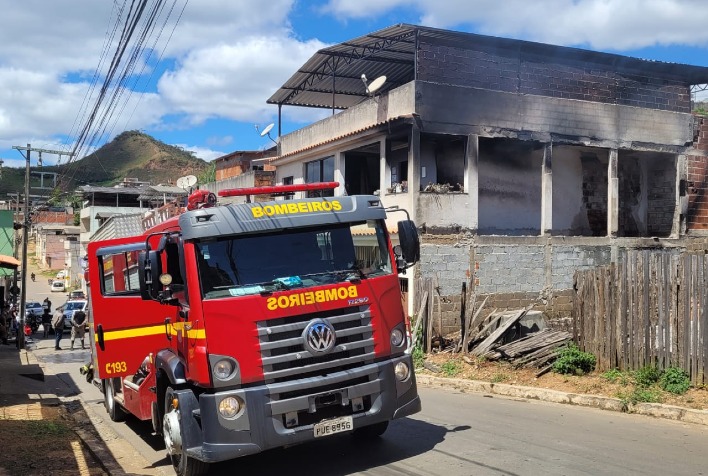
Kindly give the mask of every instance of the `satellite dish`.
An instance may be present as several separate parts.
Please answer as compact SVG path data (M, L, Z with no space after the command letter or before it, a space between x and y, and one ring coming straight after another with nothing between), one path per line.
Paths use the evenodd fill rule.
M368 94L372 95L383 86L387 79L385 75L384 76L380 76L375 79L367 86L366 90Z
M271 123L263 129L264 130L260 132L260 136L263 137L269 134L269 133L272 129L274 127L274 123Z
M189 189L197 183L197 178L193 175L189 175L178 178L176 182L177 187L181 188L185 190Z

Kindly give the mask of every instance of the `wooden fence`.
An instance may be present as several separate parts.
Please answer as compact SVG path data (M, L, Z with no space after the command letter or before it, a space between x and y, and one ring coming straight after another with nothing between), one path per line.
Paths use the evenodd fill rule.
M573 308L573 324L574 338L581 349L597 356L599 370L618 368L624 370L638 369L647 365L654 365L662 369L673 366L687 370L694 385L704 384L708 375L708 259L705 253L682 253L670 250L632 250L621 253L617 264L576 272Z

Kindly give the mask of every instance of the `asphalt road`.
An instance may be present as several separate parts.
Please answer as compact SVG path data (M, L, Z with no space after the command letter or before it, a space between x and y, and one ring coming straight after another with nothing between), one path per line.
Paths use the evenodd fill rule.
M423 413L393 423L382 438L362 444L355 443L348 435L341 435L299 446L276 450L213 466L213 474L285 474L293 476L366 474L380 476L467 475L695 475L708 474L708 432L706 427L587 408L515 400L436 389L420 388ZM53 351L53 341L35 338L29 347L50 372L60 375L66 388L55 390L62 395L76 395L85 401L96 425L105 427L100 430L109 445L128 444L138 455L130 462L140 466L139 474L173 475L160 438L151 434L150 424L132 419L125 423L114 424L106 415L99 390L86 382L78 371L80 365L89 360L89 351ZM117 451L119 461L127 451L123 448ZM45 296L41 293L31 298L42 300ZM52 299L55 306L64 301Z

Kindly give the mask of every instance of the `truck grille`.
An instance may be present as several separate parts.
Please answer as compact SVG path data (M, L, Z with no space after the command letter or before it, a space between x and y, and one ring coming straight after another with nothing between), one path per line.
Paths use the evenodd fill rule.
M353 308L347 308L334 311L309 314L259 322L258 329L264 378L267 383L281 382L287 380L326 375L335 371L347 370L374 361L374 341L370 310L367 306ZM314 356L304 348L302 335L303 331L310 321L319 318L327 321L335 328L336 340L334 349L325 355Z

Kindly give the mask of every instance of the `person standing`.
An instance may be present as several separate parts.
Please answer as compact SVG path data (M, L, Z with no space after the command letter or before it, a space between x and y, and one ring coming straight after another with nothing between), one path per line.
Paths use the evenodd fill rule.
M81 310L76 310L73 315L71 321L72 328L71 329L71 342L70 349L73 350L74 344L75 339L80 339L81 343L81 348L85 350L84 340L85 332L86 316L85 312Z
M60 341L62 337L64 328L64 319L63 312L61 307L57 307L54 315L52 321L52 326L55 332L55 350L62 350L59 346Z
M45 307L41 320L43 328L43 337L46 338L49 336L49 332L52 320L52 315L50 309L46 308Z

